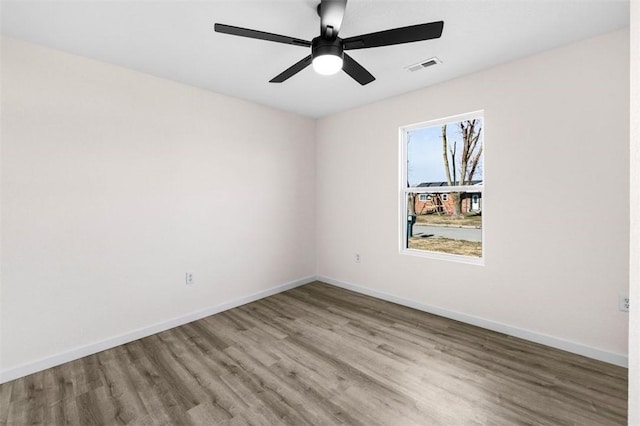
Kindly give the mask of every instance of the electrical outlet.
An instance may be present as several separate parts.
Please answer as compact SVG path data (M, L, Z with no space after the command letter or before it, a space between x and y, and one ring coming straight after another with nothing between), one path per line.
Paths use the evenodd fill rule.
M619 310L622 311L628 312L629 310L629 304L630 304L629 300L629 296L621 295L619 295L618 302Z
M360 263L361 259L360 254L356 253L355 256L355 263Z
M185 282L186 280L186 285L192 285L195 283L194 278L194 274L191 272L187 272Z

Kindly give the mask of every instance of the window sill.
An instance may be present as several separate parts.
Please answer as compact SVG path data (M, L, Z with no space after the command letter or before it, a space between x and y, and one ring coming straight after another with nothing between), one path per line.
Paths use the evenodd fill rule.
M422 250L408 249L404 248L400 250L400 255L407 255L431 259L448 261L468 264L481 266L485 266L484 258L473 257L460 255L450 254L445 253L431 252Z

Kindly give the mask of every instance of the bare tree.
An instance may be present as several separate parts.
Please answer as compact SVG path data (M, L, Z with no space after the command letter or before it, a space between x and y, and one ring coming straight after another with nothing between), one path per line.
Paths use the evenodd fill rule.
M416 193L411 192L407 194L407 247L409 242L408 238L413 236L413 232L414 220L409 220L409 218L415 218L416 214L415 207L416 197ZM410 166L409 160L407 157L407 171L408 173L411 167ZM407 150L411 140L411 136L409 133L407 143ZM407 181L407 187L410 188L410 183L411 182Z
M415 222L416 212L415 208L416 198L416 193L408 193L407 196L408 197L407 202L408 211L407 220L408 220L407 227L408 237L413 237L413 229Z
M471 185L476 173L479 171L479 161L481 157L483 147L480 137L482 129L479 120L475 119L459 122L462 139L462 148L459 152L457 148L458 139L448 142L447 133L447 125L442 125L443 157L443 162L448 185L453 186ZM454 216L458 217L462 215L462 194L459 192L451 192L450 194L454 208Z

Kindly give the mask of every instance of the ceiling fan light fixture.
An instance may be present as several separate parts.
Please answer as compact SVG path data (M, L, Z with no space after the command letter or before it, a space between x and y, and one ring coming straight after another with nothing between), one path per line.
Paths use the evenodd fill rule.
M312 65L315 72L322 75L332 75L342 70L343 64L343 47L340 38L326 39L322 37L317 37L312 40Z
M312 63L313 68L316 73L323 75L332 75L338 73L342 69L343 65L343 60L341 57L330 54L327 54L314 57Z

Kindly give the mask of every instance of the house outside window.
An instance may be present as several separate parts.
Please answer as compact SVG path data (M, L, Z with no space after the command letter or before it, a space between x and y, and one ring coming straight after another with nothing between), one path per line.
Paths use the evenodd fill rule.
M483 225L484 205L484 120L483 111L479 111L407 126L400 127L400 145L401 173L399 206L400 210L400 252L406 254L478 264L484 264Z

